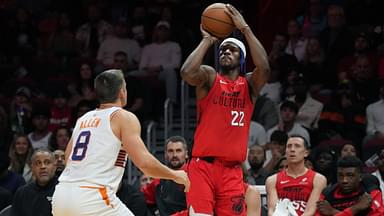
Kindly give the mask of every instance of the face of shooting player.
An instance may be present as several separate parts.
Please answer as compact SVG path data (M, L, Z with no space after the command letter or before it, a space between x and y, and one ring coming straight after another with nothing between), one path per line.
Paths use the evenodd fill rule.
M229 71L238 67L239 67L240 61L240 53L241 51L239 47L233 43L231 42L226 42L220 46L219 53L219 61L222 71L224 74Z
M299 137L292 137L288 139L286 147L286 155L288 164L291 163L299 163L304 161L305 157L309 156L308 155L308 151L304 143L304 142L303 138Z
M166 145L165 154L165 160L168 167L175 170L179 169L186 163L186 159L188 158L187 150L185 146L182 142L170 142Z
M353 167L338 167L337 170L337 180L340 187L342 193L345 194L349 194L355 191L357 191L360 184L361 178L360 172L359 168Z

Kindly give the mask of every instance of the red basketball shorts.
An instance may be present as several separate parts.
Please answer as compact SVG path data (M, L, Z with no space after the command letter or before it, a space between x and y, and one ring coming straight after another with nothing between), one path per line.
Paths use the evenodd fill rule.
M187 194L187 206L191 212L191 207L195 213L221 216L246 215L246 212L244 196L245 192L244 189L242 168L240 163L226 162L215 159L215 160L209 162L200 158L192 158L187 169L189 178L191 182L190 190Z

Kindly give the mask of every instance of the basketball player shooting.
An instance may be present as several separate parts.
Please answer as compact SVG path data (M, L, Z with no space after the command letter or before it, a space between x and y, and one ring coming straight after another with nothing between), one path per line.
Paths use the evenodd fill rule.
M201 26L202 40L186 60L181 69L181 76L189 84L196 87L196 91L198 115L198 122L194 138L194 145L192 149L192 157L188 167L188 173L191 183L190 190L187 194L187 203L190 215L246 215L244 199L244 190L241 164L246 158L248 134L253 107L260 90L266 82L270 71L266 52L237 9L231 5L227 5L225 10L232 19L234 24L244 35L248 45L253 62L257 66L252 72L242 75L247 54L245 46L240 40L233 38L228 38L221 42L219 49L219 59L220 69L218 73L213 67L202 64L206 52L218 39L206 31Z

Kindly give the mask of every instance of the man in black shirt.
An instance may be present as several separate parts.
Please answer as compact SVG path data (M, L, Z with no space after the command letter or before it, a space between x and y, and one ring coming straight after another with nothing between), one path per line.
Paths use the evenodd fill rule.
M48 216L52 215L51 210L51 202L53 193L55 189L55 185L57 184L57 179L55 176L56 167L55 164L55 158L52 152L48 150L43 149L39 149L34 152L31 158L31 165L33 176L35 177L35 181L21 187L17 190L13 200L11 214L13 216Z
M382 198L382 194L379 188L377 178L371 175L362 175L361 171L362 163L356 156L345 156L338 161L337 170L337 183L326 188L324 190L321 195L320 199L317 203L317 211L316 216L326 216L330 215L335 216L380 216L384 215L384 210Z
M149 185L145 186L142 190L145 196L147 204L150 206L155 206L158 210L160 216L168 216L177 212L187 209L186 203L186 199L184 191L184 186L175 183L169 180L158 179L154 179ZM176 170L182 169L185 164L188 157L188 153L186 140L180 136L174 136L167 139L165 143L165 151L164 153L166 164L169 168Z

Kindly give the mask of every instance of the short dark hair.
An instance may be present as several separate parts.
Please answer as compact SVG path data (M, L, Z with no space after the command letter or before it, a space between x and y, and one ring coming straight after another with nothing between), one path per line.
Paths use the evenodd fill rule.
M285 108L289 108L290 109L296 113L298 113L298 108L297 104L291 101L286 100L286 101L283 102L280 107L280 111L281 111Z
M54 162L55 158L55 157L53 153L53 152L46 148L38 148L40 149L36 149L33 153L31 157L31 159L32 165L35 158L38 153L48 153Z
M285 145L288 139L288 136L286 132L280 130L276 130L271 134L270 141L274 141L280 144L281 145Z
M183 148L187 151L188 149L187 142L184 137L180 136L172 136L168 138L165 142L165 149L167 149L167 146L169 142L181 142L183 144Z
M107 70L103 72L96 76L94 85L97 98L98 99L100 103L111 103L116 102L120 89L122 88L125 81L124 76L121 70L113 69L109 70Z
M293 134L288 137L290 138L301 138L303 140L304 146L306 149L309 149L310 147L308 142L306 138L301 135L297 134Z
M359 171L361 171L363 164L361 160L358 157L354 156L344 156L346 157L342 157L338 160L337 165L338 168L358 168Z
M126 52L122 51L118 51L114 53L114 57L119 56L123 56L127 57L128 56Z

